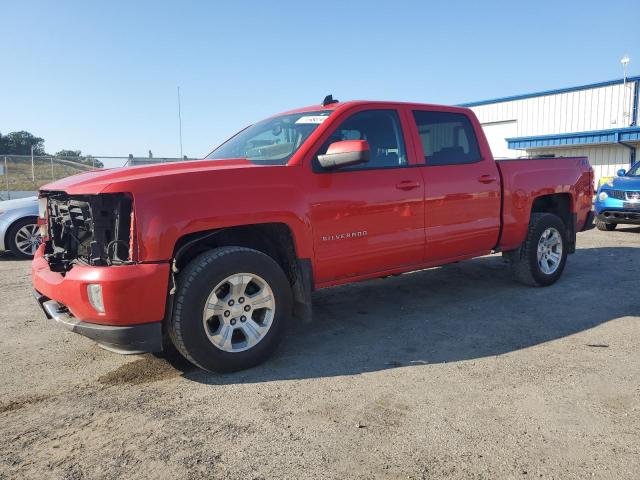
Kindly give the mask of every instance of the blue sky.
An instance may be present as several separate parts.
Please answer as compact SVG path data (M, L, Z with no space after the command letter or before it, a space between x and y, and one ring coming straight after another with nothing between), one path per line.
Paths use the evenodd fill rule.
M168 2L19 1L1 0L0 133L24 129L45 138L48 153L67 147L95 155L146 155L150 148L156 156L179 156L176 87L181 86L184 154L195 157L205 155L210 148L247 124L283 110L318 103L328 92L340 99L376 99L441 103L457 103L612 79L623 76L619 60L625 52L632 56L629 75L640 75L640 43L636 32L640 19L638 0L607 3L599 1L392 1L196 1Z

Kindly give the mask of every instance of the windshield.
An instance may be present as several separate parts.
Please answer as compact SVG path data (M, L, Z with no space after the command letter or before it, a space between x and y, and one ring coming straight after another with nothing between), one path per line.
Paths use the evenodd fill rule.
M633 166L631 168L626 174L625 176L636 177L640 177L640 161Z
M225 142L206 157L208 159L219 159L244 158L258 164L285 165L303 143L332 112L328 111L313 111L286 115L270 118L255 124L240 132Z

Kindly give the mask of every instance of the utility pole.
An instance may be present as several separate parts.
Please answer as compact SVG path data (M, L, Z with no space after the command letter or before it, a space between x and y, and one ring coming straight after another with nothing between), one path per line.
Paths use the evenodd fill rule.
M180 88L178 85L177 89L178 101L178 105L179 127L179 131L180 153L180 158L183 158L183 149L182 134L181 113L181 103L180 92Z

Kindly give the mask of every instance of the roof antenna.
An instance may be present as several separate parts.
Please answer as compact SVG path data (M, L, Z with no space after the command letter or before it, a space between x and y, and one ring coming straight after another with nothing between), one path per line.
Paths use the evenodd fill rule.
M340 103L339 102L336 98L335 100L331 94L328 94L324 99L322 103L322 106L325 106L336 103Z

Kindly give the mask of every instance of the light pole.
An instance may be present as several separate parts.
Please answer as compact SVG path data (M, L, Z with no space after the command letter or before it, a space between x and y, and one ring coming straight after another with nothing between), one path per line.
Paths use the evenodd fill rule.
M620 61L623 67L623 121L625 127L630 125L629 116L630 118L629 110L627 104L627 89L626 85L627 75L627 67L631 59L628 54L624 54Z
M620 61L623 66L623 82L626 83L627 73L627 67L631 59L630 58L628 54L625 54L621 59Z

